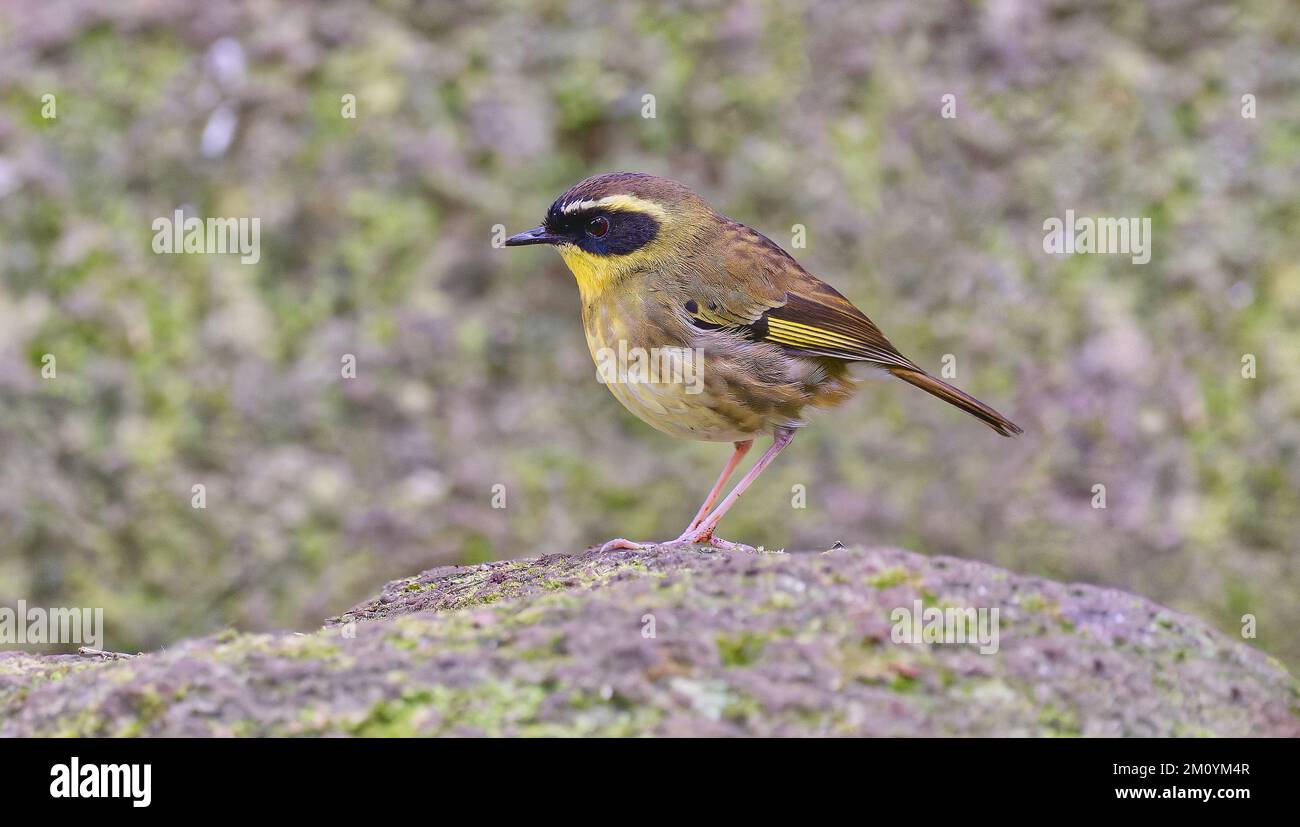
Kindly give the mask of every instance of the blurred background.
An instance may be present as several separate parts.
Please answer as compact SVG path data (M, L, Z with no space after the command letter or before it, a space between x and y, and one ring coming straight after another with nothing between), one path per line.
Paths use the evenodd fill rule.
M933 371L952 353L959 384L1026 427L1014 442L897 381L869 381L851 404L819 416L723 524L723 536L770 548L879 543L990 561L1023 573L1121 587L1238 633L1244 613L1258 617L1257 646L1300 666L1300 41L1300 15L1292 2L823 1L789 2L201 2L0 3L0 605L104 606L109 648L140 650L223 629L312 628L394 579L440 564L575 551L613 536L671 538L688 522L730 446L673 441L632 418L595 379L572 278L551 250L493 248L494 224L515 232L536 225L554 196L588 174L627 168L671 176L788 248L795 223L808 231L800 260L859 304L906 354ZM1077 215L1151 217L1155 238L1149 265L1122 256L1050 256L1043 251L1044 219ZM152 222L180 208L188 215L259 217L262 260L244 266L235 255L154 255ZM794 485L807 486L807 509L790 507ZM943 95L955 95L957 118L940 117ZM1256 96L1257 118L1242 117L1243 94ZM356 379L341 378L344 355L356 356ZM1257 379L1242 378L1243 355L1255 356ZM41 376L44 355L56 356L57 378ZM1095 484L1106 485L1106 509L1093 508ZM207 508L192 508L193 486L202 484ZM493 508L493 486L504 485L506 508Z

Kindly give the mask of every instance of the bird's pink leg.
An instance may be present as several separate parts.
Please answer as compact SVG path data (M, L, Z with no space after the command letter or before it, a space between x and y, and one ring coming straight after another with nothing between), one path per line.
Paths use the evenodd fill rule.
M723 488L753 444L753 439L734 442L734 451L696 515L682 536L688 535L705 520ZM609 541L601 547L601 552L620 550L639 550L655 545L654 543L644 543L619 538Z
M753 444L753 439L734 442L734 451L711 490L692 521L684 533L688 533L699 526L709 514L723 488Z
M676 542L701 543L712 543L720 547L728 547L734 545L713 538L713 533L721 519L765 469L792 440L795 432L793 428L777 428L774 437L774 442L748 473L744 476L716 509L698 525L686 531Z

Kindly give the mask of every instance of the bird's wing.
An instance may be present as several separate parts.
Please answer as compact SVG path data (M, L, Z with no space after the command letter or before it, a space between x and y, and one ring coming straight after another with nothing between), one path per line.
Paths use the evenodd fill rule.
M840 293L807 272L775 243L746 226L730 221L726 226L725 260L688 288L685 309L694 325L703 329L727 329L753 340L777 344L788 352L873 364L980 419L1004 437L1022 433L1022 429L986 404L926 372L904 357L869 319Z
M840 293L809 273L770 239L743 225L730 221L725 230L727 255L716 277L706 281L684 307L695 325L703 329L731 329L753 340L774 343L791 352L873 363L884 368L918 369L913 363L897 351L875 324Z

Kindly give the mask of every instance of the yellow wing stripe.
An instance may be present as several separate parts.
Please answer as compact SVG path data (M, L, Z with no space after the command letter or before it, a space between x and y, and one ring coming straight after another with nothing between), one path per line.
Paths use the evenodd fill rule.
M839 343L814 337L792 334L785 331L768 329L768 339L784 344L799 346L809 346L829 348L840 350L851 349Z
M911 367L910 363L901 357L864 340L821 327L779 318L768 317L766 339L777 344L804 349L826 351L840 351L846 355L840 358L853 358L869 360L881 364L892 364L904 367ZM725 310L701 307L692 315L701 321L723 327L742 327L744 322L733 317Z
M824 329L782 319L768 318L769 336L774 337L779 336L805 342L851 349L861 349L867 344L863 341L847 337Z
M769 318L769 326L768 339L779 344L803 348L822 349L828 348L852 353L861 358L881 364L889 364L910 368L914 366L904 358L864 341L849 339L821 328L817 328L786 320Z
M831 348L843 350L857 350L852 347L836 341L778 329L773 331L769 327L768 338L787 344L798 345L806 345Z
M849 344L860 345L864 343L859 339L845 335L823 327L814 326L779 318L773 319L769 317L769 326L773 324L791 329L791 333L805 333L809 335L815 335Z

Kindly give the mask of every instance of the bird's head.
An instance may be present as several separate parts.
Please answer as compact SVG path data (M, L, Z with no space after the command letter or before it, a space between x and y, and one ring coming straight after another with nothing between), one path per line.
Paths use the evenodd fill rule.
M506 246L547 244L555 246L576 277L585 301L631 274L685 255L719 218L704 201L686 187L674 181L640 173L621 172L598 175L578 183L553 202L542 225L506 239Z

